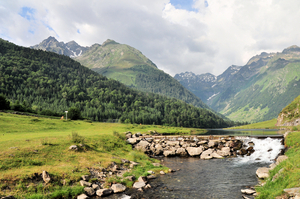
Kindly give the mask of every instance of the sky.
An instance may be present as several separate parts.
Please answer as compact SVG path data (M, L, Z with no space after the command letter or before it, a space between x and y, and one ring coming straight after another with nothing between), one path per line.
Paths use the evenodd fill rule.
M50 36L54 36L59 41L68 42L73 40L83 46L90 46L95 43L101 44L108 39L116 40L116 42L129 45L139 50L156 64L158 68L173 76L178 73L189 71L196 74L211 73L215 75L219 75L232 65L244 66L250 58L262 52L279 52L292 45L300 45L300 27L298 23L300 19L300 0L294 0L180 0L47 0L0 0L0 38L4 39L19 45L28 47L39 43Z

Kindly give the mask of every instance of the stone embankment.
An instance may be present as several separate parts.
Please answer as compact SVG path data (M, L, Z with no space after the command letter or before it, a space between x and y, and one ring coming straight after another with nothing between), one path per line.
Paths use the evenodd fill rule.
M223 158L226 157L234 157L238 155L251 155L254 151L253 147L253 143L249 143L250 147L246 147L242 141L231 136L149 136L143 135L139 133L133 134L127 131L126 138L128 143L132 145L134 149L140 150L147 154L151 156L163 156L167 157L172 156L188 156L199 157L202 159Z

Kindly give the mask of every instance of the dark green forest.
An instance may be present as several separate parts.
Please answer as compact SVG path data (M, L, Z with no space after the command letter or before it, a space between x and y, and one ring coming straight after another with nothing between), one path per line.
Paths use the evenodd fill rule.
M6 41L0 39L0 94L3 94L10 102L10 107L14 110L24 111L43 114L51 114L59 116L64 115L64 111L75 107L80 111L81 117L97 121L102 121L106 119L118 119L122 122L129 123L134 123L166 125L187 127L208 128L225 127L233 125L233 122L225 121L220 117L205 109L197 108L179 100L173 98L169 98L157 94L140 92L127 87L119 82L100 75L83 66L69 57L50 52L21 47Z

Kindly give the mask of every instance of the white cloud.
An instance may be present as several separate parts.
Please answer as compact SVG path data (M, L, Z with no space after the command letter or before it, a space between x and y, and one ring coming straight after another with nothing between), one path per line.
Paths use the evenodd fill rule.
M67 42L73 40L85 46L103 42L107 39L113 39L118 42L130 45L140 50L155 63L161 69L173 75L180 72L191 71L198 74L208 72L218 75L231 65L243 65L253 56L263 51L269 52L280 51L291 45L300 45L300 38L298 34L300 27L296 25L300 17L300 1L294 0L281 1L277 0L254 0L250 1L230 0L225 1L219 0L194 0L193 10L176 9L168 0L91 0L87 1L81 0L69 0L57 1L45 0L41 1L35 0L15 0L13 1L0 1L0 37L20 45L26 46L35 45L50 36L54 36L60 41ZM23 7L32 8L35 12L29 12L30 17L21 17Z

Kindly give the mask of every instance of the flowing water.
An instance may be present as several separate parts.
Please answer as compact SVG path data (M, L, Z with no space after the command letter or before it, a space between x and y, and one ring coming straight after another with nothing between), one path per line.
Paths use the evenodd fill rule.
M244 143L253 142L255 152L250 156L231 158L206 160L202 160L198 158L184 158L180 157L166 158L163 159L163 164L168 167L179 171L158 177L158 178L149 182L152 188L140 194L141 197L134 197L137 198L188 198L213 199L211 198L222 199L229 199L242 198L241 189L253 186L259 183L255 173L258 167L262 167L267 166L272 163L284 147L281 143L281 139L274 139L268 138L264 139L248 138L244 138ZM122 194L109 197L111 198L122 198ZM128 191L126 194L130 195ZM131 198L128 195L127 198Z

